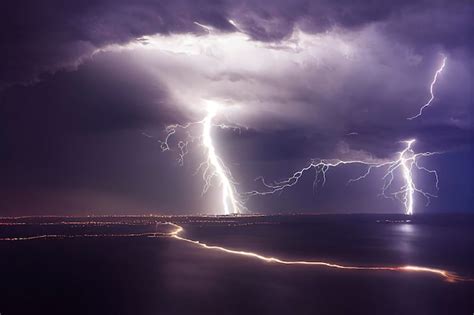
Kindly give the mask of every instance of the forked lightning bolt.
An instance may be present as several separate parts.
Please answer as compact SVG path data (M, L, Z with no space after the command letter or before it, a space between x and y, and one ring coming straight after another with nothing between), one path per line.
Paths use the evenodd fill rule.
M405 147L402 151L398 153L396 159L377 162L370 162L358 160L311 160L309 164L291 175L291 176L283 180L271 183L267 183L263 177L259 177L255 180L261 181L266 190L260 191L255 190L246 193L247 196L268 195L280 192L297 184L300 179L305 172L314 169L316 173L313 183L313 188L317 188L318 184L324 185L326 181L326 176L327 172L330 168L342 165L355 164L367 166L367 170L361 176L349 180L348 183L356 182L367 177L373 169L386 169L383 178L383 182L381 196L389 198L395 198L401 201L404 206L404 212L409 215L413 214L414 206L414 194L419 192L427 201L428 206L431 197L437 197L436 195L422 190L416 186L413 177L413 170L415 169L419 171L426 172L434 177L436 189L438 190L439 179L436 171L427 168L419 164L419 158L439 154L439 152L433 152L415 153L411 147L416 140L412 140L404 141ZM397 172L400 172L404 183L400 188L394 189L394 182Z
M235 188L235 182L229 169L225 165L220 157L216 153L211 134L212 121L216 114L217 108L216 103L209 103L207 109L208 113L203 122L203 145L206 147L208 155L207 161L203 162L199 167L198 170L203 169L203 178L205 182L204 191L205 193L210 186L212 180L215 176L219 179L222 186L222 200L224 208L224 214L239 214L244 207L238 199L238 194Z
M202 176L204 181L204 185L202 194L204 195L211 186L214 179L217 179L222 189L222 195L223 211L225 215L242 213L246 209L235 187L236 183L229 169L224 163L222 159L217 155L211 132L213 127L228 128L240 130L239 128L222 124L212 124L219 108L217 103L207 101L206 107L207 113L204 119L200 121L183 124L177 124L166 126L166 136L164 140L158 140L163 151L172 150L169 142L171 138L180 129L186 132L185 140L179 140L177 144L178 154L178 162L181 166L188 151L188 144L197 141L205 147L207 159L199 165L196 173L202 172ZM196 136L192 128L198 126L202 128L201 132Z
M417 114L411 117L407 118L408 120L412 120L422 115L423 111L426 107L430 106L434 99L435 98L434 93L434 87L437 81L438 77L443 70L446 64L447 57L443 57L442 63L439 69L436 71L432 81L430 85L430 99L422 106Z

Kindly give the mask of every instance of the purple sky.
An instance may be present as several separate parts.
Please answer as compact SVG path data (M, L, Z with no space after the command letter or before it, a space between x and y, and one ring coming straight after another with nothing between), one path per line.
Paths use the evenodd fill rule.
M202 179L193 174L202 157L202 149L192 145L184 167L177 166L175 152L161 152L159 142L143 136L143 132L162 138L164 125L203 119L202 99L213 99L227 108L219 120L245 127L241 133L215 128L216 148L239 183L238 190L243 192L255 188L254 178L261 175L273 181L288 176L311 158L351 158L382 159L391 158L402 148L401 139L417 138L416 151L444 151L443 155L427 158L422 164L438 169L440 177L439 197L425 208L419 199L416 212L473 211L473 169L472 80L474 47L471 41L473 6L469 1L147 1L102 0L90 2L38 1L1 2L0 99L0 215L122 213L215 213L218 187L201 197ZM381 184L379 173L353 185L346 186L347 179L360 173L360 168L344 167L329 171L327 185L312 194L312 173L305 176L300 184L280 195L251 198L247 205L251 210L269 213L290 211L321 212L402 212L399 202L378 198ZM448 61L435 87L435 100L419 119L408 121L429 98L429 84L444 55ZM433 189L431 179L421 176L416 180L428 190Z

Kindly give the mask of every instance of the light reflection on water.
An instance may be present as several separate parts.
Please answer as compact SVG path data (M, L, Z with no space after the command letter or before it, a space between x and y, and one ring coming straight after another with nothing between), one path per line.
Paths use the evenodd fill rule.
M402 232L407 235L412 235L416 234L416 225L408 224L399 224L398 227L398 229Z
M395 230L398 235L395 240L396 244L396 248L399 253L403 259L407 261L411 261L415 260L414 254L416 251L415 247L413 244L416 240L416 239L419 234L419 228L417 225L409 223L403 223L401 224L395 224L394 227Z

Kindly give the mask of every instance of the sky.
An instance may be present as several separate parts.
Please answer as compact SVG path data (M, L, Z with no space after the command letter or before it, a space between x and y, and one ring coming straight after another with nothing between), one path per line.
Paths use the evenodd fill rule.
M0 183L0 215L173 214L221 213L219 181L204 196L202 176L195 173L206 152L198 143L191 143L183 165L178 162L177 140L187 135L180 133L170 141L174 150L162 152L159 140L164 138L166 125L202 120L206 113L205 104L209 99L221 105L216 123L236 126L240 129L214 127L212 133L217 152L232 173L239 194L263 187L254 179L262 175L269 181L284 179L306 165L311 158L376 161L393 159L404 146L402 140L415 139L414 151L443 153L421 159L419 164L438 171L440 182L437 192L432 177L415 173L415 182L426 191L439 195L427 206L420 196L415 197L415 213L473 211L473 163L472 82L474 46L471 42L473 6L469 1L243 1L150 0L46 1L24 0L0 3ZM363 167L350 165L328 170L326 184L313 190L314 172L305 173L297 185L276 195L251 197L245 202L249 211L269 214L289 212L322 213L404 213L399 201L379 197L383 174L375 172L362 181L347 185L347 180L364 172ZM435 100L417 119L409 120L430 98L430 84L444 57L447 62L434 87Z

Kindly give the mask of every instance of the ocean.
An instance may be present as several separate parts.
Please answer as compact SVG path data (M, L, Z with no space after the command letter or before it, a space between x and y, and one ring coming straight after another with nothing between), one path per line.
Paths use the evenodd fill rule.
M24 217L0 219L0 311L1 315L20 314L324 314L473 314L474 307L474 216L465 214L399 215L365 214L337 215L308 215L296 214L265 216L112 216L90 217Z

